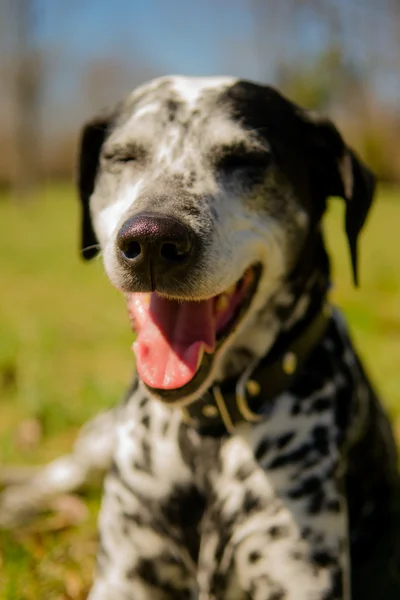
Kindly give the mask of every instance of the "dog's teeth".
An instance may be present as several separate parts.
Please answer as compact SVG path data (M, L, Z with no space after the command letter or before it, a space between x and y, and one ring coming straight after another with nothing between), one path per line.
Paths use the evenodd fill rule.
M196 368L196 372L199 369L203 359L204 353L204 346L202 345L199 355L197 364Z
M225 292L219 296L216 304L216 308L217 312L222 312L226 310L228 308L230 299L229 295Z

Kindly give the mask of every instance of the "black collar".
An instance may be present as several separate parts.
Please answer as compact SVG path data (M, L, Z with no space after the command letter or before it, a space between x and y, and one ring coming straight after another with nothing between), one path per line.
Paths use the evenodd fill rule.
M284 336L280 336L272 348L264 358L251 364L239 378L231 378L210 388L200 399L182 409L185 422L208 434L219 435L233 431L236 425L242 422L256 422L262 420L266 407L274 398L287 389L299 372L301 368L324 334L332 312L327 306L321 309L287 340Z

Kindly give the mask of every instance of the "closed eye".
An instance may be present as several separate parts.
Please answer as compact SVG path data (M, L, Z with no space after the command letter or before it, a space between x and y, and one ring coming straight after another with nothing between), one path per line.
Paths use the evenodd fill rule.
M145 159L147 155L145 149L140 146L132 144L122 148L120 147L105 149L103 153L103 158L107 161L120 164L137 162L142 163Z
M109 158L115 162L124 163L134 162L138 159L135 155L131 155L129 154L123 155L116 154Z
M258 150L245 150L241 150L229 151L222 154L217 161L217 168L221 171L223 171L228 174L243 169L250 170L248 169L254 170L265 169L270 165L272 158L270 152L262 149Z

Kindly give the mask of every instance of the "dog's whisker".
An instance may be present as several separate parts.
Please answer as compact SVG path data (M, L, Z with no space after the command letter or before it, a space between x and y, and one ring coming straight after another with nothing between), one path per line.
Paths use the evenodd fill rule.
M82 252L84 252L88 250L95 249L100 250L101 248L100 244L92 244L94 245L87 246L82 248Z

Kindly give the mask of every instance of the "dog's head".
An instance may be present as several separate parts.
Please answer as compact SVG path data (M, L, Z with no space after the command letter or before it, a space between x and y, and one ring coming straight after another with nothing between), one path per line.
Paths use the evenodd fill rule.
M357 278L357 239L372 201L374 178L346 146L336 128L329 122L297 107L272 88L230 78L196 79L175 77L158 79L137 89L112 112L87 124L83 130L80 159L79 184L83 210L82 253L89 259L101 248L107 273L112 283L127 295L129 310L138 334L136 344L137 368L143 380L154 393L174 400L200 393L216 375L218 361L237 340L257 330L257 314L294 274L301 279L303 270L310 273L320 247L311 243L320 236L320 222L329 196L340 196L346 201L346 228L355 282ZM264 332L257 353L267 350L268 332Z

